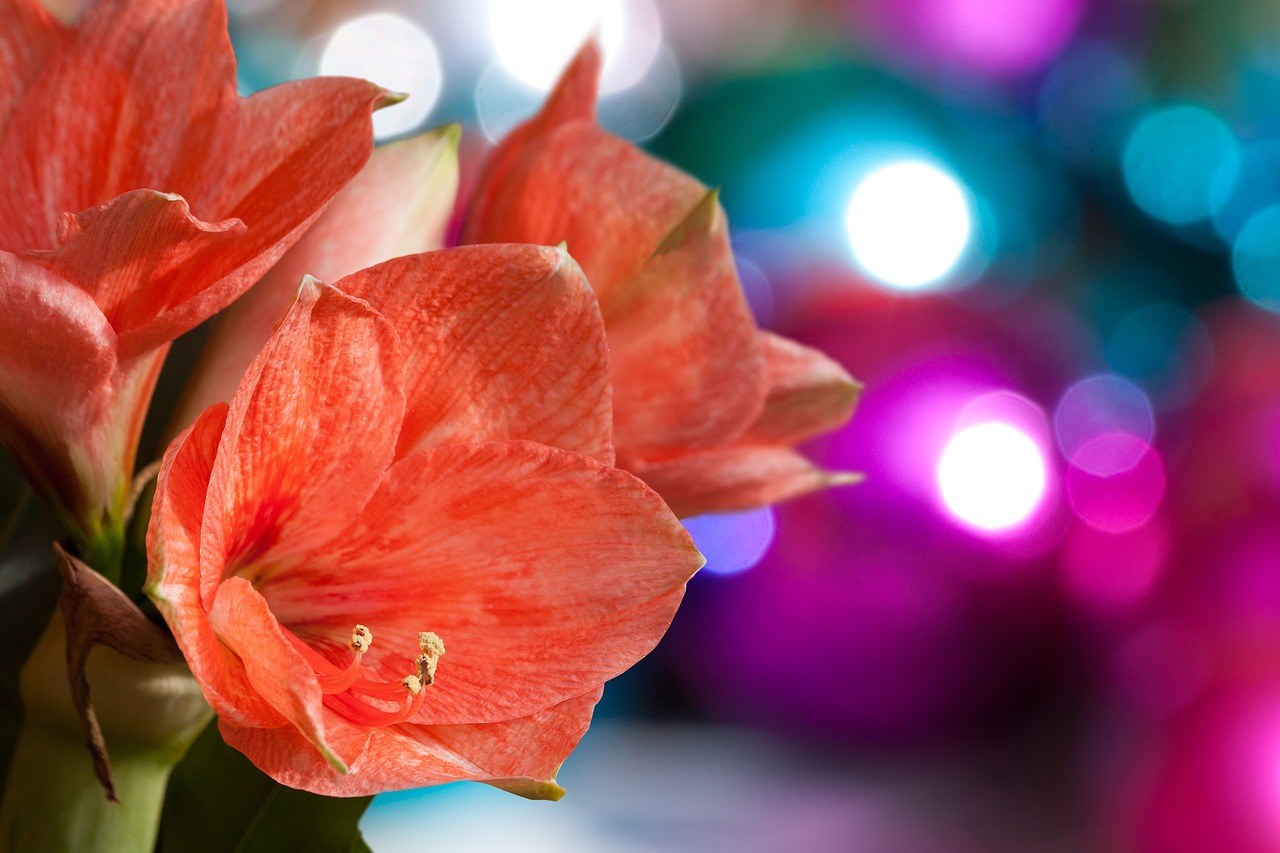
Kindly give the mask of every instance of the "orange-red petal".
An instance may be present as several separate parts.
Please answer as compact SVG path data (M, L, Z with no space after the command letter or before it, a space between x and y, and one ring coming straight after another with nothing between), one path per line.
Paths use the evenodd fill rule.
M166 281L138 280L130 293L116 293L121 281L113 282L104 310L132 353L160 346L227 305L265 271L302 232L339 188L359 170L372 149L371 110L388 102L384 91L365 81L334 78L300 81L240 100L235 91L235 64L227 34L225 6L218 0L173 3L168 0L101 0L53 47L38 76L14 106L11 126L0 147L0 246L12 251L49 250L59 246L59 216L97 208L130 191L148 189L183 196L194 219L209 222L240 219L248 231L211 257L189 257L180 293L170 294ZM117 308L132 305L122 316Z
M230 569L256 562L260 567L324 544L340 532L341 525L359 513L391 461L397 427L403 416L402 366L394 330L364 302L310 280L272 339L250 366L232 402L212 475L204 515L201 562Z
M599 309L575 261L559 250L527 245L466 246L393 260L343 279L335 286L371 302L395 328L403 342L407 410L398 445L398 458L418 449L450 444L512 439L531 440L589 455L607 463L613 462L608 356Z
M839 428L852 416L861 387L842 366L822 353L775 334L765 332L760 335L764 352L768 395L764 409L742 439L745 444L790 444Z
M0 0L0 21L5 22L0 34L0 140L8 128L11 113L50 53L66 33L66 28L37 0Z
M775 503L832 486L855 482L860 478L856 475L824 471L790 448L782 446L732 446L684 455L662 463L637 465L632 470L648 484L660 493L676 515L683 518L707 513L737 511Z
M44 495L62 495L65 502L77 502L76 494L88 501L91 496L81 494L82 479L89 475L82 468L92 467L94 449L80 444L93 441L113 399L112 379L117 367L115 334L90 296L72 283L34 263L0 251L0 395L0 441L7 445Z
M706 188L682 172L647 155L631 143L604 132L595 124L595 102L601 57L596 41L587 42L561 79L538 115L509 134L488 156L471 201L462 242L525 242L553 245L563 242L585 271L607 315L616 289L643 264L655 246L705 196Z
M168 329L154 335L145 327L168 308L198 296L217 276L223 255L236 251L247 229L238 219L206 224L192 216L187 201L179 196L145 189L130 191L101 206L60 217L57 249L26 252L27 256L77 284L92 297L115 330L128 330L121 335L122 358L153 348L129 346L133 336L164 340L174 338L180 331Z
M615 385L615 439L626 466L634 459L657 458L721 444L742 434L760 413L765 401L764 368L758 333L738 282L724 217L714 193L707 193L663 239L642 267L615 291L613 301L604 306Z
M350 763L347 774L339 773L322 758L295 728L242 728L220 718L219 729L227 743L242 751L262 770L281 783L328 796L360 796L464 780L482 781L530 798L557 799L564 791L554 782L557 770L587 730L594 705L600 700L600 686L583 694L520 718L496 722L441 726L430 726L406 723L370 732L330 715L331 741L348 749L362 745L363 753Z
M244 371L292 303L304 274L329 282L388 259L442 247L447 220L454 205L458 178L456 154L457 130L454 126L378 147L360 173L336 195L319 219L260 281L222 313L204 349L196 373L188 385L176 423L183 426L211 402L230 399Z
M430 724L492 722L525 715L576 696L626 669L650 650L665 631L682 596L685 581L703 562L686 533L654 493L628 474L578 455L527 442L505 442L479 445L448 445L398 461L359 519L341 535L259 587L281 622L299 635L335 638L347 633L355 616L380 638L364 660L387 679L404 675L418 630L436 631L450 649L427 701L411 721Z
M7 201L0 209L0 234L10 248L46 248L54 245L54 224L59 214L94 207L130 189L157 188L197 199L191 179L227 154L213 146L219 127L235 104L235 68L222 4L216 0L175 3L163 0L104 0L91 6L70 33L52 52L13 113L10 131L0 152L0 183ZM218 214L197 210L202 219L225 218Z
M349 738L337 739L331 745L326 736L325 713L320 688L311 665L294 649L265 600L244 577L230 577L220 583L208 616L209 623L219 640L237 659L249 683L257 695L285 719L290 730L296 731L337 770L345 772L350 762L358 758L362 750Z
M208 485L226 419L227 405L219 403L206 411L168 447L160 469L148 533L148 577L146 589L165 618L208 702L220 716L242 725L281 726L287 719L266 701L249 680L241 661L220 642L210 624L204 600L211 599L221 580L220 565L202 565L199 558L201 527Z

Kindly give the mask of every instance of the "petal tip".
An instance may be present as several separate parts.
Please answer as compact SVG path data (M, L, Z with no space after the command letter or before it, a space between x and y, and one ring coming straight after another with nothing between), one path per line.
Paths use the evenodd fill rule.
M529 800L559 801L566 793L565 789L556 782L554 778L547 780L540 780L524 777L492 780L488 780L488 784Z
M373 103L373 110L379 110L402 102L406 100L410 97L409 93L392 91L391 90L379 89L379 93L375 97Z
M433 132L439 134L440 139L447 146L456 152L460 144L463 133L463 129L461 124L455 122L438 129Z
M698 202L689 212L662 240L654 250L653 255L660 256L676 251L693 238L713 235L723 226L724 218L720 211L719 198L719 189L714 188L708 190Z

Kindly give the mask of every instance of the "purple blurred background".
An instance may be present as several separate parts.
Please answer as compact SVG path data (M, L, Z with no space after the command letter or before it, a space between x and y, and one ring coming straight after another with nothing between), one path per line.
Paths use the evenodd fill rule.
M464 178L491 141L533 111L566 57L595 26L608 54L602 122L722 190L744 283L761 324L827 351L867 385L853 423L807 448L825 466L866 473L865 483L743 515L697 518L687 524L709 559L662 647L608 689L596 726L561 774L570 796L554 807L467 785L379 798L364 823L374 849L620 851L1152 851L1280 851L1280 315L1280 6L1273 0L386 0L228 0L245 91L315 73L355 74L411 94L409 102L378 115L383 139L454 121L464 123Z

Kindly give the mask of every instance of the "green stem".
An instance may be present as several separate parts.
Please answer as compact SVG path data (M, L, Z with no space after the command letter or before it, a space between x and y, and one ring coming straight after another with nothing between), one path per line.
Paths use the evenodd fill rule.
M112 520L109 524L91 536L83 538L76 537L76 544L79 557L85 563L114 584L120 585L125 547L124 523Z
M110 803L94 774L81 726L71 703L65 667L64 631L61 616L55 616L22 672L21 687L25 716L0 809L0 849L14 853L72 853L140 853L153 850L169 774L212 714L185 666L139 663L100 646L90 656L88 674L95 706L104 732L120 803Z

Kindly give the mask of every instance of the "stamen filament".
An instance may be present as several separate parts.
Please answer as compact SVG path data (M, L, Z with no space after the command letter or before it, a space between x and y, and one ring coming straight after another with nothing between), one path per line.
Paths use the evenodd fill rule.
M425 691L419 691L415 696L401 687L401 694L406 700L401 708L395 711L386 711L360 701L348 693L327 695L324 702L356 723L376 727L393 725L407 719L420 708L425 698Z
M291 632L285 632L295 648L312 668L326 706L356 723L373 727L393 725L408 719L421 708L426 696L424 688L433 682L439 658L444 654L444 647L439 637L432 632L423 632L418 635L419 655L415 661L415 671L398 682L385 681L371 677L371 671L363 663L363 657L373 641L372 633L364 626L356 625L349 647L354 653L352 660L344 667L334 663ZM402 702L400 709L386 710L363 699L385 702Z

